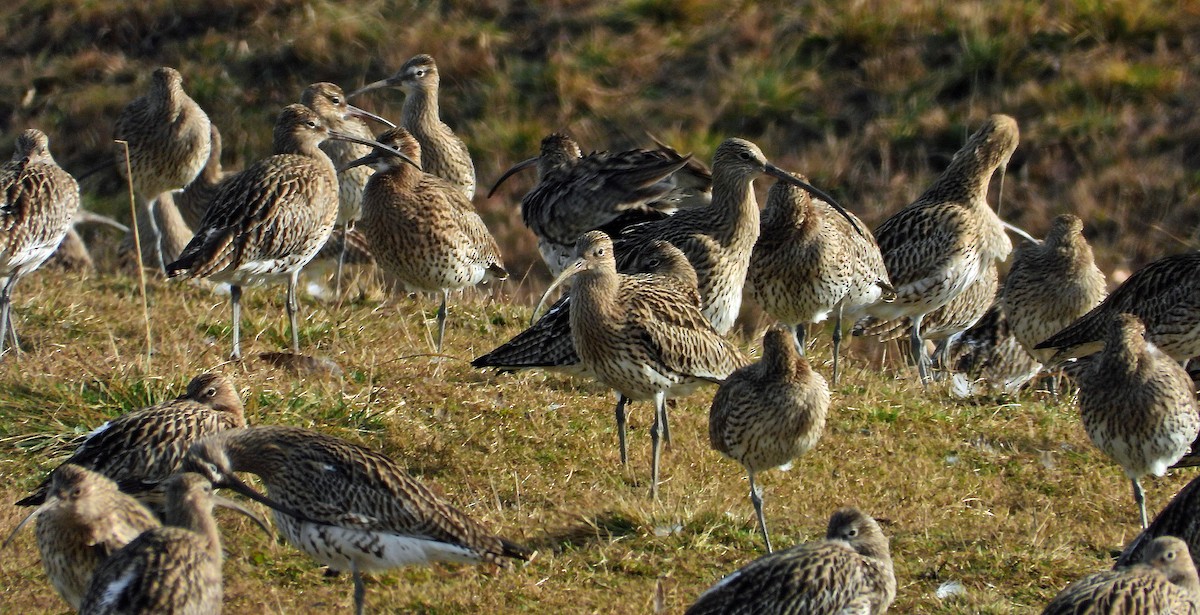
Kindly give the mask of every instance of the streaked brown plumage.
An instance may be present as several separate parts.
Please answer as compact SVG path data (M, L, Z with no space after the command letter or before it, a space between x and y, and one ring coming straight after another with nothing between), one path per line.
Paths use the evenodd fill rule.
M837 384L843 315L852 319L867 306L886 299L893 292L878 247L870 234L857 232L848 220L823 201L814 201L805 190L778 180L771 188L761 217L760 232L750 259L745 290L767 313L792 329L796 347L801 355L805 354L806 325L824 321L831 313L834 317L833 346L833 384ZM863 225L854 217L860 230Z
M1110 321L1119 313L1129 313L1138 317L1146 326L1147 339L1162 351L1177 361L1183 361L1200 354L1200 252L1192 251L1159 259L1137 271L1089 312L1062 330L1037 344L1036 349L1057 349L1054 361L1095 353L1102 347Z
M222 182L194 237L178 259L167 267L168 277L208 278L230 283L233 318L233 358L240 358L240 298L242 285L263 283L283 278L287 281L287 308L292 336L292 351L299 353L296 290L300 269L315 256L330 235L337 215L337 177L332 162L318 146L326 138L360 140L355 137L329 130L312 110L299 103L283 108L274 128L274 154Z
M356 612L363 613L362 571L379 571L410 564L427 564L440 561L464 563L486 562L506 566L504 558L529 559L529 551L495 535L463 512L442 500L388 457L339 438L295 427L265 426L223 432L194 445L188 466L206 473L214 483L244 489L234 472L255 473L265 485L269 498L304 515L305 521L276 510L277 525L290 543L335 570L349 570L354 574Z
M1036 345L1074 322L1100 303L1107 294L1105 277L1095 264L1092 249L1082 234L1083 222L1075 215L1065 214L1055 218L1045 240L1037 244L1026 241L1016 249L1010 269L1001 292L1001 298L1012 333L1023 347L1040 362L1047 362L1055 355L1052 349L1034 350Z
M119 416L95 429L64 463L77 465L99 473L116 482L124 492L137 493L147 490L178 471L191 444L207 435L228 429L245 426L243 406L236 390L228 378L219 374L206 373L193 378L184 394L175 399ZM52 475L32 494L16 503L21 506L37 505L43 503L51 485Z
M579 236L590 230L603 230L613 236L631 223L663 218L676 207L682 196L673 196L676 189L674 175L690 162L690 156L682 156L664 146L657 150L636 149L619 152L595 152L585 155L571 137L561 133L553 133L542 139L539 156L520 162L504 173L489 192L489 197L503 181L518 171L531 166L537 166L538 182L521 200L521 209L523 222L538 239L539 252L553 276L557 276L575 256L574 247Z
M104 560L145 531L160 526L157 517L136 499L119 491L115 483L99 473L69 463L61 466L51 474L47 491L49 497L31 516L36 516L36 536L44 567L53 587L73 609L79 609L94 571Z
M448 291L470 287L490 279L504 280L508 274L503 267L498 245L469 200L444 179L428 173L387 152L378 150L349 164L371 166L376 170L363 193L363 213L360 225L380 266L413 291L440 292L442 301L438 313L438 333L436 344L439 352L444 338ZM416 140L404 128L394 128L380 135L380 142L394 146L410 159L419 163L424 160L424 153Z
M171 67L160 67L154 71L148 91L125 106L114 124L113 139L128 142L129 168L134 193L142 200L142 207L150 209L148 220L154 221L154 202L161 193L185 187L194 180L208 161L211 149L210 133L211 123L207 115L183 89L181 73ZM126 174L125 148L118 145L115 150L118 170L124 178ZM158 245L156 227L142 228L143 244ZM157 254L152 266L162 269L168 260Z
M49 138L38 129L27 129L18 136L11 161L0 167L0 353L4 352L6 339L11 339L13 347L19 349L11 314L11 294L19 279L40 267L54 252L67 232L80 205L79 186L72 176L57 165L49 149Z
M800 545L760 557L721 580L703 594L686 611L687 615L784 615L788 614L829 615L855 614L878 615L885 613L895 597L896 583L888 540L875 520L855 508L844 508L835 512L830 519L825 540Z
M912 317L910 345L922 382L930 379L929 360L923 349L924 316L949 302L987 272L988 268L1007 258L1012 246L1001 222L986 200L990 178L997 168L1004 168L1018 144L1018 126L1012 117L997 114L991 116L954 156L949 166L917 200L894 214L874 232L897 297L892 302L875 304L867 312L886 321L906 316ZM989 298L979 313L992 303Z
M828 202L844 216L850 215L829 196L770 163L756 145L743 139L732 138L724 141L714 154L712 200L710 205L682 209L668 219L636 225L625 230L615 241L619 266L624 270L627 260L642 246L654 239L667 240L683 251L696 270L702 302L701 311L718 333L725 334L731 329L740 309L743 288L752 252L759 233L759 211L752 184L754 177L767 174L807 190Z
M216 193L221 182L231 174L224 170L221 162L222 146L222 138L216 123L210 123L210 154L204 166L194 180L174 195L174 200L183 218L189 229L197 229Z
M1077 375L1080 413L1084 427L1093 443L1121 466L1132 482L1134 498L1139 509L1142 529L1148 525L1141 478L1149 474L1161 477L1169 467L1185 455L1200 430L1200 408L1197 404L1191 379L1182 367L1145 340L1145 328L1135 315L1121 314L1112 320L1103 351L1091 367Z
M142 254L142 264L159 273L163 271L158 262L160 255L165 262L171 262L179 256L193 237L192 229L187 224L178 206L176 195L183 194L177 191L168 191L160 194L150 207L142 207L137 209L137 223ZM137 260L133 251L135 244L133 233L129 232L118 245L117 256L123 267L136 269Z
M1043 615L1138 615L1151 614L1192 615L1200 614L1200 582L1186 543L1174 537L1166 536L1153 539L1143 553L1142 562L1122 569L1097 572L1073 583L1056 595L1043 611Z
M666 397L687 393L703 383L722 380L748 361L736 346L720 336L700 311L695 294L684 291L677 282L661 284L651 276L634 276L617 273L611 240L603 232L591 231L580 238L577 248L580 257L559 276L548 290L547 295L568 278L576 278L570 290L570 325L574 344L582 363L598 380L632 401L654 399L656 412L652 429L652 497L657 497L661 439L666 421Z
M712 448L741 464L748 472L751 500L755 508L767 551L772 551L762 503L762 491L755 481L755 474L778 467L790 467L792 461L815 446L823 432L830 401L829 388L824 378L812 370L807 360L795 348L791 331L786 328L772 328L764 335L762 360L734 371L719 388L712 402L709 415L709 437Z
M351 98L371 90L386 87L399 87L405 94L401 115L401 125L419 142L422 153L422 168L426 172L444 179L459 190L469 201L474 198L476 180L474 167L467 146L440 117L439 98L440 74L433 58L425 54L420 54L408 60L397 73L385 79L369 84L350 94Z
M212 486L206 478L194 473L183 473L171 477L165 484L167 494L166 521L169 525L148 530L109 557L97 568L89 585L80 612L87 615L131 615L135 614L212 615L221 613L223 591L221 539L212 511L214 500Z
M1003 310L996 301L977 323L949 342L948 350L948 364L952 373L951 394L964 398L976 395L997 392L1013 395L1026 383L1035 377L1041 369L1041 365L1013 337Z

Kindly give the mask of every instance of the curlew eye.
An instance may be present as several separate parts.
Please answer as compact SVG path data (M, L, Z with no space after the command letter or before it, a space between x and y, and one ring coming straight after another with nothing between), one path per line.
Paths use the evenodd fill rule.
M215 387L210 387L204 392L204 396L210 398L215 397L217 391Z
M846 533L847 537L852 538L857 537L858 533L859 535L859 530L856 528L849 528Z
M744 152L739 152L738 156L740 160L749 161L753 158L749 152L743 151Z
M80 498L83 494L83 488L80 486L72 488L69 494L71 498Z
M342 104L342 102L341 98L335 95L331 97L331 101L334 105L338 105Z
M306 122L307 127L314 129L318 127L318 123L314 120L310 120Z
M1164 557L1167 561L1171 561L1175 559L1176 555L1177 554L1173 551L1169 551L1165 553L1164 552Z

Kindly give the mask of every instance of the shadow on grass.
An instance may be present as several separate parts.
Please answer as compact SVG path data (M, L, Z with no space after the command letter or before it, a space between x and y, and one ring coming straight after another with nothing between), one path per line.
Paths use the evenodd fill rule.
M550 551L560 553L568 550L585 548L592 544L603 541L610 542L623 537L637 535L639 522L624 512L608 510L589 517L577 514L574 523L548 532L531 540L526 545L533 549Z

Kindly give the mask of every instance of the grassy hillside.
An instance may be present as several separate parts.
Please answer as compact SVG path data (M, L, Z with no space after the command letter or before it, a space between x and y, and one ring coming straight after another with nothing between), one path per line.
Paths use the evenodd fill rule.
M130 6L79 0L20 2L0 19L0 143L32 124L48 131L60 160L72 170L88 168L108 150L112 120L129 99L141 92L152 69L162 63L180 68L189 90L225 132L225 163L235 169L265 153L273 116L309 83L326 79L351 88L390 74L415 53L433 53L443 74L442 114L469 142L484 189L510 164L533 154L541 137L552 130L567 129L591 150L647 146L646 130L708 161L718 141L731 135L753 139L782 166L805 173L873 224L915 197L988 113L1008 112L1022 123L1022 144L1012 161L1002 214L1039 235L1055 214L1071 210L1085 219L1104 268L1131 267L1193 244L1200 215L1195 194L1200 181L1200 119L1196 119L1200 2L1155 0L956 2L910 1L731 3L702 0L659 0L546 2L279 2L152 0ZM536 261L531 237L520 225L515 201L529 184L514 180L496 199L476 199L502 242L511 271L523 272ZM116 208L121 187L114 176L88 182L98 208ZM395 117L403 96L395 91L369 95L363 105Z
M762 553L744 476L737 466L708 449L705 417L712 390L689 396L672 415L675 445L665 457L663 497L657 505L647 500L649 410L641 403L631 413L631 465L618 464L610 393L594 383L539 373L497 376L472 370L466 362L517 332L529 318L526 296L542 288L533 237L520 224L517 202L531 179L511 181L495 199L484 199L485 188L511 163L534 154L543 134L565 128L591 150L648 146L647 131L706 160L728 135L754 139L779 166L804 173L873 225L918 195L989 112L1009 112L1022 124L1022 142L1008 170L1001 215L1040 236L1061 211L1082 215L1104 270L1125 269L1196 245L1199 154L1200 1L1097 1L743 3L698 0L603 2L256 2L32 0L0 13L0 152L28 125L45 129L60 163L77 172L108 156L112 121L157 65L173 65L224 133L226 167L238 168L266 153L273 116L309 83L329 79L349 89L390 74L415 53L433 53L443 74L442 115L471 145L482 187L475 202L500 240L514 281L451 308L445 359L430 357L433 302L365 293L338 307L303 301L303 350L334 359L346 370L343 379L300 376L251 359L230 365L227 299L187 284L151 282L150 297L156 353L145 359L136 281L109 272L82 277L38 273L18 287L15 313L28 353L0 359L0 502L20 498L67 450L71 438L117 414L178 394L196 372L220 368L240 385L251 423L285 423L319 428L382 450L498 532L540 550L532 564L509 572L470 567L416 568L371 576L367 596L370 612L648 612L659 588L667 612L679 612L713 581ZM906 373L881 372L875 347L857 339L822 442L790 472L764 476L768 520L779 547L816 539L834 508L851 503L884 520L898 570L896 613L1031 613L1076 577L1111 565L1111 555L1137 533L1137 516L1124 475L1089 444L1070 400L953 402L939 386L924 390ZM326 578L312 560L224 513L228 613L344 612L352 605L350 578ZM45 581L32 535L26 531L0 561L0 612L60 613L66 610ZM246 354L284 349L282 289L248 291L244 301ZM114 175L85 182L87 206L123 215L128 204ZM1193 475L1184 472L1147 484L1149 507L1156 511ZM403 95L383 91L360 102L395 118ZM0 529L14 527L23 511L0 504ZM945 582L960 582L966 594L943 600L934 594ZM815 353L828 374L828 334L821 332Z

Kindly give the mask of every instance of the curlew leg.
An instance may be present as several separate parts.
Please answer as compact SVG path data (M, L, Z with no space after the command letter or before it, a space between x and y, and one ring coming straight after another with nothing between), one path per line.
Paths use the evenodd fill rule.
M796 349L800 356L805 356L806 340L807 331L806 326L802 323L794 325L793 330Z
M441 353L444 338L447 314L448 289L441 289L442 298L440 306L437 312L438 328L438 335L436 343L437 351Z
M352 561L351 566L354 583L354 589L355 611L356 615L363 615L365 603L365 584L361 573L356 565Z
M159 272L166 273L166 263L163 252L163 247L162 243L164 239L158 223L158 199L157 196L147 203L147 209L150 235L153 242L154 256L155 262Z
M920 378L923 385L927 384L930 379L930 360L925 351L924 342L920 334L920 329L924 315L920 314L912 317L910 336L910 351L912 359L917 366Z
M298 305L296 297L296 288L298 284L298 278L300 271L298 269L290 274L288 281L286 304L291 331L292 341L292 352L299 355L299 339L297 317Z
M756 484L754 472L748 472L750 487L750 498L755 508L758 519L760 530L764 539L768 554L773 552L772 546L769 537L763 509L762 489Z
M241 315L240 304L240 300L242 292L241 287L237 285L231 285L230 290L230 294L232 310L232 342L233 348L230 359L237 360L241 360L240 335L240 319Z
M834 386L837 385L839 377L839 362L840 348L842 337L842 323L843 307L840 302L836 308L836 314L832 336L833 342L833 365L832 378Z
M1144 531L1148 526L1148 522L1145 504L1145 499L1144 492L1139 479L1135 478L1132 481L1134 499L1139 508L1141 527Z
M353 221L348 221L341 225L342 231L342 244L339 253L335 271L335 297L341 298L341 285L344 262L347 249L348 237L348 232L353 226Z
M618 400L615 411L618 433L620 454L620 458L622 466L627 465L626 417L626 408L629 402L629 398L618 392Z
M11 295L19 275L14 273L6 280L0 293L0 355L5 351L5 339L11 332L11 337L15 351L19 351L16 338L15 328L12 321L11 314Z
M655 417L651 428L652 448L652 472L651 495L652 499L657 500L658 496L658 488L661 454L661 439L662 431L666 418L666 395L664 391L660 391L655 394L654 400L655 408Z

